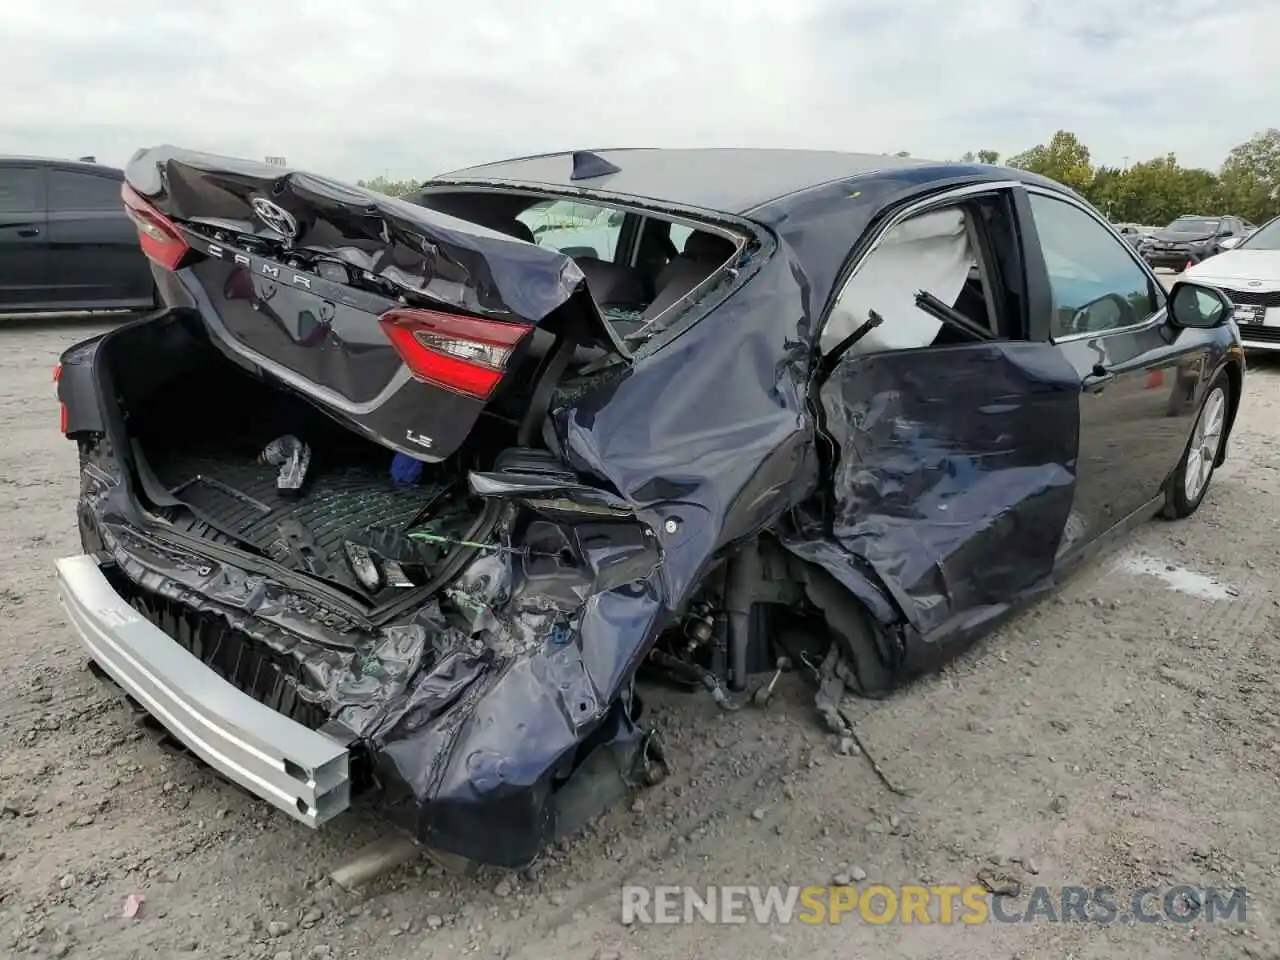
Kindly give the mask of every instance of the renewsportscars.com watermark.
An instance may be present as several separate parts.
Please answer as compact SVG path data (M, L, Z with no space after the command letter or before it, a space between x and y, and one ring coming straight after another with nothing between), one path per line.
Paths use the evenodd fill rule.
M1027 898L991 894L984 886L914 885L895 886L872 885L860 890L850 886L721 886L699 888L683 886L622 887L622 923L627 924L783 924L800 923L813 925L858 922L878 925L889 924L1077 923L1110 924L1246 921L1247 889L1242 887L1221 890L1182 885L1137 888L1124 898L1113 887L1024 887Z

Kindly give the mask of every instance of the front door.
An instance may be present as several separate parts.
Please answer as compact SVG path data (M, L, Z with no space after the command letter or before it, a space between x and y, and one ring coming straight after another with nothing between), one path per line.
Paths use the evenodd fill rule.
M1029 279L1040 275L1039 320L1032 323L1040 338L1055 344L1080 377L1079 459L1076 468L1076 498L1060 552L1063 558L1112 528L1155 498L1180 457L1189 428L1186 413L1194 408L1195 388L1209 356L1200 338L1179 336L1165 321L1165 295L1158 281L1133 252L1088 208L1063 195L1031 189L1026 196L1023 237L1028 241L1027 266Z

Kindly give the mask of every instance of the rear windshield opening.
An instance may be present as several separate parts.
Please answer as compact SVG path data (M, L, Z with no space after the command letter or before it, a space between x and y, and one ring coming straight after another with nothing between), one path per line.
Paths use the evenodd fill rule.
M658 317L698 292L704 283L737 258L743 242L711 226L701 227L657 216L575 199L558 199L499 192L448 191L422 194L415 202L444 213L558 251L574 259L582 269L594 300L622 337L627 338L648 329Z

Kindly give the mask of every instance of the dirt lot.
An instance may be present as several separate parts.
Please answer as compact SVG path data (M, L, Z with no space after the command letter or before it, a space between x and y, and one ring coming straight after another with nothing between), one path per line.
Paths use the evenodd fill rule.
M0 325L0 909L0 954L69 957L445 957L848 957L971 958L1280 957L1275 891L1280 862L1280 819L1273 814L1280 768L1276 572L1280 551L1280 362L1254 363L1231 455L1197 517L1179 524L1155 523L943 673L880 703L850 703L862 739L906 797L886 791L863 756L845 754L813 723L807 688L786 683L780 703L726 717L706 697L666 694L651 698L672 747L673 776L551 855L536 876L449 876L427 862L398 870L354 896L332 886L325 873L381 831L368 814L354 813L314 835L146 737L90 676L54 600L51 562L78 549L72 512L76 486L74 449L59 437L50 371L58 351L94 329L93 325ZM621 884L827 884L837 872L879 883L969 884L984 869L1028 883L1116 887L1122 905L1129 890L1144 886L1249 887L1247 918L1226 923L1090 924L872 925L855 918L839 926L625 926L619 921ZM122 904L134 892L147 897L136 919L121 918Z

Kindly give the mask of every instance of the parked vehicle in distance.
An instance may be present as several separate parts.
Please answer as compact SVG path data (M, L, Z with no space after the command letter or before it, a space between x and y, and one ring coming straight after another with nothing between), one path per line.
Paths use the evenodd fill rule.
M124 171L87 162L0 156L0 313L151 308L156 302L150 262L139 251L136 227L128 217L121 196Z
M565 200L548 200L531 207L520 214L518 221L530 227L532 240L541 246L553 248L571 257L585 256L610 260L614 259L619 232L624 216L620 211L609 211L593 205Z
M1148 243L1141 248L1144 258L1155 268L1167 268L1179 271L1221 252L1223 239L1245 235L1245 224L1240 218L1231 216L1215 217L1184 215L1156 232Z
M1115 225L1117 230L1124 239L1133 247L1138 248L1147 235L1140 225L1129 223L1120 223Z
M882 156L791 150L618 150L542 155L440 175L408 202L278 167L162 147L136 154L125 191L167 309L65 351L56 376L65 435L79 446L81 555L58 561L59 595L95 664L198 755L249 790L312 827L344 811L353 792L377 783L390 811L430 847L481 862L518 867L659 773L659 743L636 688L639 672L709 692L727 710L751 702L750 680L786 658L818 673L817 711L833 730L848 732L838 704L845 690L877 697L948 660L1138 521L1195 513L1224 455L1244 385L1243 353L1222 292L1183 282L1170 292L1097 211L1061 185L1025 171ZM612 256L568 255L526 216L550 198L599 207Z
M1275 218L1253 232L1234 247L1189 269L1184 277L1223 290L1234 305L1233 314L1245 348L1262 351L1280 351L1280 218Z

